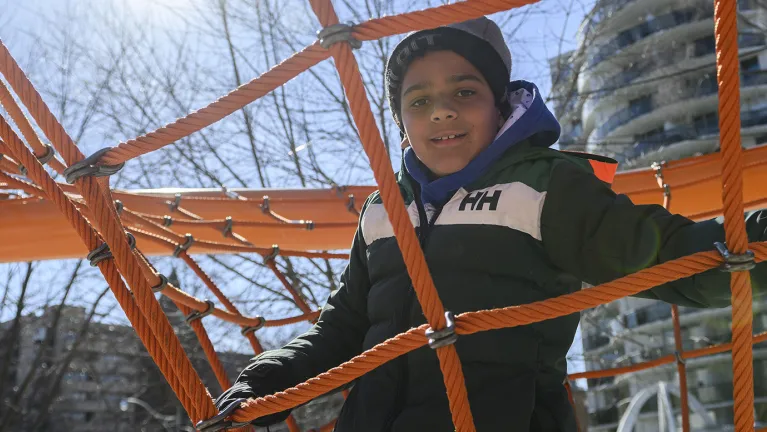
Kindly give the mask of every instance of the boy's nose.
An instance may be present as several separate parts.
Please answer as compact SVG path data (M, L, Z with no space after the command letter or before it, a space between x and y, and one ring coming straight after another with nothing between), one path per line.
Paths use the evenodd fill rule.
M431 116L431 121L436 123L441 122L447 120L452 120L458 118L458 113L453 109L449 106L445 104L436 104Z

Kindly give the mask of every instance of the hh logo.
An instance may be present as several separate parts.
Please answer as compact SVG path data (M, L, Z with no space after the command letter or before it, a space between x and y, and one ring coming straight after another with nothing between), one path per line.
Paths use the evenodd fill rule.
M483 210L485 204L489 204L489 210L494 211L496 210L502 191L500 190L495 190L490 196L487 191L480 191L473 194L469 194L464 197L459 206L459 211L464 211L468 205L471 210Z

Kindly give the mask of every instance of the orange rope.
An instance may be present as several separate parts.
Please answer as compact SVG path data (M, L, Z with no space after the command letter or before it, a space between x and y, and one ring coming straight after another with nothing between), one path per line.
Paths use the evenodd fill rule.
M101 157L101 162L108 165L120 163L161 148L208 126L222 119L272 91L328 57L328 53L317 44L312 44L274 67L262 75L207 106L157 130L121 144Z
M254 252L263 255L268 255L273 252L273 249L260 247L222 243L204 240L195 239L194 245L202 245L208 248L220 251L237 252L241 253ZM309 252L293 250L279 250L279 255L285 256L309 258L332 259L348 259L349 255L342 253L316 252ZM175 245L176 243L171 240L145 230L128 226L128 229L131 233L160 241L171 242Z
M196 411L192 401L180 383L180 379L157 339L150 329L147 321L137 308L132 295L124 285L120 276L111 260L104 260L97 265L107 281L117 300L151 356L156 363L190 416ZM78 211L74 204L69 200L31 152L23 144L2 116L0 116L0 134L5 140L6 146L28 169L29 177L42 187L47 198L53 201L72 226L80 235L88 250L93 250L102 243L98 235L88 222Z
M576 427L576 432L580 432L580 424L578 423L578 419L576 405L573 394L571 386L569 379L565 379L564 383L569 401L573 409L573 414L575 419Z
M312 379L286 391L247 402L232 416L239 422L294 407L353 380L381 364L426 344L425 329L445 327L444 310L395 182L391 166L367 100L357 64L348 43L336 43L326 50L315 43L210 105L160 129L119 145L102 157L101 163L116 164L162 147L218 121L332 55L356 125L421 306L429 324L407 331ZM149 288L159 277L139 251L134 253L128 244L106 179L81 178L74 184L84 204L77 205L62 192L72 188L54 183L30 149L26 148L7 123L0 116L0 136L6 140L5 148L28 169L35 186L1 173L5 183L42 194L55 203L91 251L105 240L115 258L98 264L122 308L194 422L214 415L216 409ZM742 175L743 165L740 139L739 82L735 1L715 0L715 23L721 140L723 207L727 245L733 254L743 254L750 246L758 263L767 258L767 242L747 244L743 218ZM464 336L480 331L523 325L563 316L643 291L657 285L690 276L720 266L723 259L715 252L702 252L646 269L600 286L535 303L499 309L465 313L456 318L456 332ZM741 271L732 274L733 342L683 353L677 307L673 308L676 347L682 359L732 350L736 430L741 431L754 427L753 396L752 344L767 340L767 334L752 335L752 302L749 273ZM470 19L534 2L530 0L469 0L420 11L367 21L354 27L352 33L360 41ZM70 166L84 157L0 41L0 70L66 163ZM448 395L453 422L459 432L475 430L460 362L453 344L436 350ZM244 318L186 251L180 256L229 310L213 309L212 314L243 326L263 323L259 318ZM38 154L46 149L6 87L0 83L0 100L34 151ZM131 226L135 234L175 247L184 238L139 215L150 231ZM302 316L267 322L267 325L283 325L316 316L271 260L267 263L303 310ZM191 323L220 383L229 383L201 322ZM170 285L164 291L185 313L206 310L207 304ZM570 375L570 379L631 372L675 361L672 355L638 365ZM323 28L339 23L337 16L329 0L309 0ZM249 245L199 241L209 249L224 251L257 252L269 257L273 250ZM678 362L683 403L683 430L689 430L684 364ZM281 251L282 255L315 258L349 258L344 254ZM218 220L208 221L180 207L177 212L189 218L181 224L219 224ZM270 211L270 215L285 225L300 225L302 221L292 221ZM0 169L14 170L16 161L3 157ZM65 165L54 159L51 167L61 173ZM263 350L254 335L250 334L255 352ZM291 431L299 430L292 416L287 422ZM664 204L668 207L671 199L667 194ZM124 277L132 291L122 283Z
M163 341L160 347L165 353L171 366L179 376L179 382L189 396L192 406L184 406L193 421L208 418L216 412L215 406L191 364L166 317L162 312L139 268L137 262L117 217L108 187L108 180L83 177L76 182L75 186L91 209L96 227L109 245L114 260L106 260L99 264L100 268L106 267L115 272L114 264L132 289L133 296L151 331L158 340ZM4 44L0 43L0 70L11 85L40 127L67 163L71 165L85 158L42 99L11 55ZM14 153L30 171L37 171L32 177L47 191L61 191L43 169L38 160L25 148L14 134L16 146ZM91 251L98 245L95 231L84 221L73 226L83 236ZM21 110L6 110L17 124L29 121L25 118L13 115ZM64 213L73 221L77 210L72 205L68 210L73 214ZM12 99L5 99L5 105L16 104ZM4 137L8 145L8 133ZM177 394L181 393L181 389L175 389ZM6 123L7 132L12 132Z
M502 11L520 7L537 2L537 0L467 0L428 9L370 20L354 27L353 36L360 41L373 40L388 36L405 33L412 31L421 30L480 17Z
M672 305L672 318L674 330L674 335L675 347L679 357L676 362L677 366L677 370L679 378L681 406L682 426L683 432L690 432L689 412L688 389L686 371L686 366L683 360L684 353L682 339L678 306L676 305Z
M526 325L567 315L629 296L656 286L687 277L718 267L722 264L722 257L716 252L702 252L663 263L601 285L542 301L498 309L464 313L456 317L456 332L460 335L467 335L482 331ZM424 332L429 325L422 325L392 338L355 357L342 365L283 392L246 402L232 416L237 421L246 421L295 407L345 384L368 372L383 363L420 347L426 343ZM767 242L754 242L748 245L755 252L756 262L767 261ZM668 356L667 364L674 360L673 356ZM715 353L715 349L709 348L707 353ZM685 354L692 359L691 351Z
M363 147L369 159L390 222L393 228L397 242L401 251L417 297L428 322L433 329L443 329L446 324L443 305L439 298L424 257L395 180L390 160L375 121L360 74L357 62L348 43L336 43L329 48L339 73ZM471 432L475 430L471 413L461 364L454 346L451 344L436 350L445 383L454 424L458 432ZM338 23L338 18L332 5L329 0L310 0L310 4L321 25L325 28Z
M735 0L715 0L714 14L716 46L716 56L718 87L720 142L722 165L722 190L726 241L731 254L742 254L746 252L748 239L745 228L743 200L741 125L740 116L740 81L738 51L737 5ZM734 409L734 423L736 431L753 430L754 420L753 357L752 347L753 319L750 273L742 271L731 274L732 304L733 379Z
M259 227L278 227L281 229L293 229L306 230L306 223L298 223L270 222L247 220L234 220L233 222L236 226ZM210 225L219 230L223 230L227 223L225 219L189 220L179 220L173 219L173 226L187 226ZM320 222L314 224L312 229L316 229L357 226L357 222ZM163 216L137 213L148 219L159 221L164 220Z
M14 177L0 170L0 178L6 183L8 187L20 189L29 194L37 196L42 197L46 196L44 190L34 184Z
M640 371L675 362L677 358L673 355L668 355L653 360L633 365L622 367L592 371L581 372L568 375L568 379L573 380L583 378L591 379L615 376ZM685 360L722 353L732 350L732 342L684 352L681 357ZM753 345L767 341L767 331L753 336Z
M196 335L206 357L222 390L226 390L231 387L231 383L221 362L205 329L201 319L196 319L189 324ZM175 303L184 316L188 316L192 313L192 309L180 303Z
M273 258L268 260L265 264L280 281L285 289L290 293L293 298L295 303L304 314L311 314L311 307L307 304L304 298L292 285L281 271L277 267Z
M39 137L28 121L24 121L16 123L24 138L29 145L41 156L46 152L45 148ZM0 83L0 103L5 107L12 119L24 118L24 114L18 105L13 101L13 97L4 83ZM61 162L54 157L48 164L53 169L60 174L64 171L65 167Z
M684 432L690 432L689 414L688 391L686 372L686 367L683 358L683 347L678 305L671 305L675 347L677 355L676 361L679 378L681 406L682 427ZM653 167L656 171L656 179L660 188L663 190L664 196L663 207L668 211L671 203L671 191L669 186L665 181L663 173L663 164L653 164Z

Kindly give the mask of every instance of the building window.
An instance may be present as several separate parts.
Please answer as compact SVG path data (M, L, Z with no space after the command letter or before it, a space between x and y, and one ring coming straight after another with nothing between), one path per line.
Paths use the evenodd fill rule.
M760 69L758 57L753 57L748 59L743 60L740 62L740 66L741 72L748 72L759 71Z
M635 135L635 141L649 141L654 142L662 140L665 131L663 127L658 128L654 129L647 132Z
M693 42L694 46L694 51L693 56L698 57L714 53L715 51L715 37L713 35L698 39Z
M629 101L629 110L632 115L636 116L644 114L652 110L652 95L646 95L639 98L634 99Z
M711 112L706 114L705 114L694 117L693 120L694 127L697 133L704 135L709 134L713 134L718 132L718 112Z

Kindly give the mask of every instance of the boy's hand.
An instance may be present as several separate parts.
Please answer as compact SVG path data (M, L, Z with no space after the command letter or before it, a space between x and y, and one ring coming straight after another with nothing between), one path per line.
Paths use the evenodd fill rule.
M247 382L236 382L234 385L220 395L214 402L218 410L221 411L237 400L242 398L249 399L254 399L262 396L266 396L273 393L262 394L256 391ZM251 424L263 427L272 425L286 420L290 413L290 409L282 412L271 414L252 421Z

